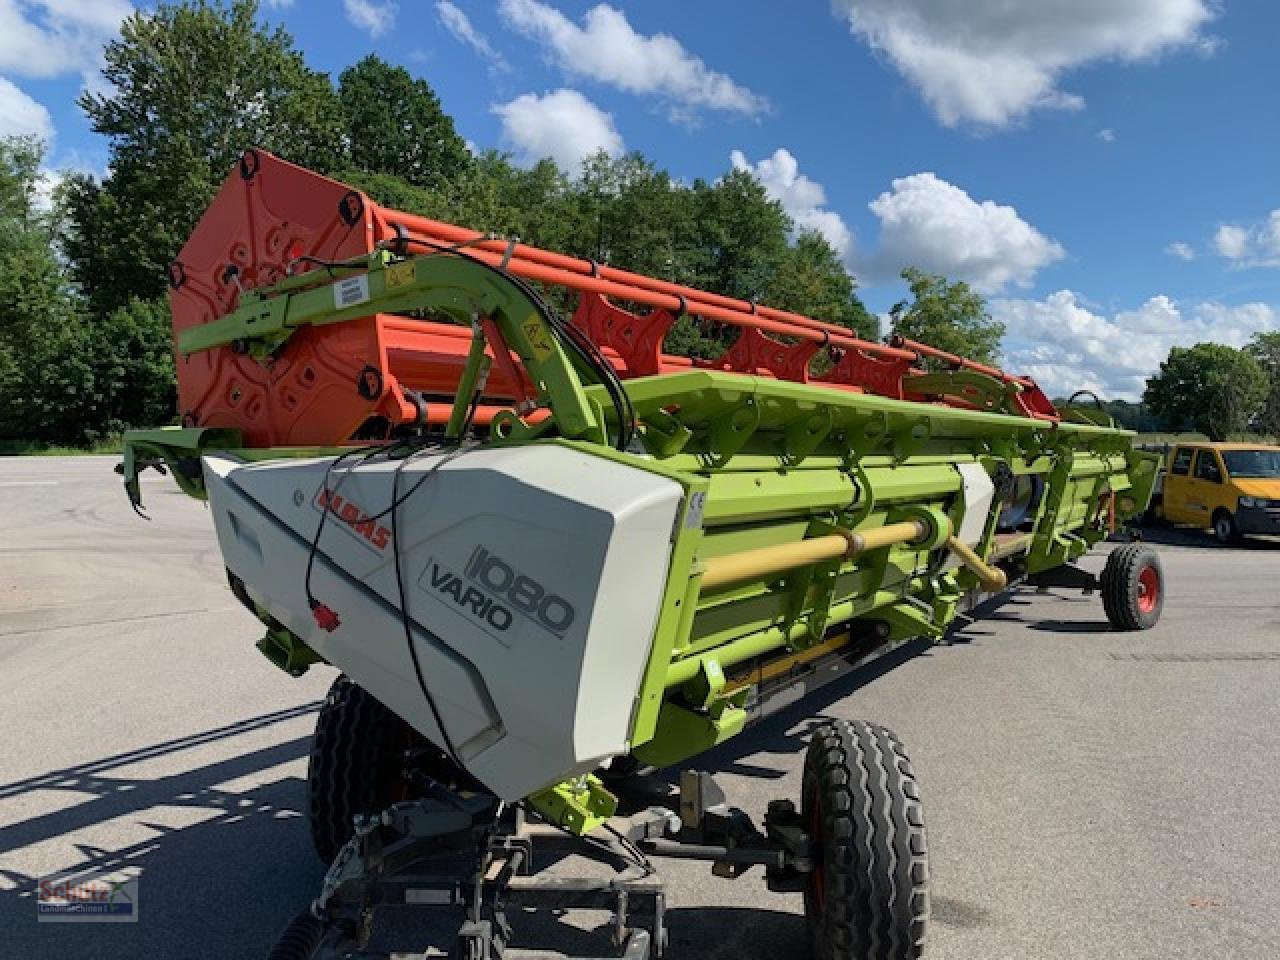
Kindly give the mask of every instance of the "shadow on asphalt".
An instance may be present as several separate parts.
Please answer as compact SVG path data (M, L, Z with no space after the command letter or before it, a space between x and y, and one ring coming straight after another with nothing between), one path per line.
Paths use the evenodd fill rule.
M1073 621L1050 619L1027 624L1028 628L1032 630L1065 634L1090 634L1115 632L1115 628L1106 620L1086 621Z
M240 790L225 785L306 756L310 738L295 739L166 776L139 778L113 774L118 768L234 737L315 711L319 704L309 704L1 786L0 798L36 792L65 791L81 801L59 810L0 826L0 873L9 889L0 896L0 929L5 930L5 955L29 957L212 958L265 956L287 920L318 891L324 869L311 850L304 815L305 783L290 775ZM6 867L4 854L80 831L88 841L75 845L79 860L56 860L58 872L141 868L137 923L37 923L36 888L39 878ZM91 844L95 826L120 818L137 825L145 840L111 850ZM163 822L174 808L205 817L190 826L172 828L148 820L148 815Z

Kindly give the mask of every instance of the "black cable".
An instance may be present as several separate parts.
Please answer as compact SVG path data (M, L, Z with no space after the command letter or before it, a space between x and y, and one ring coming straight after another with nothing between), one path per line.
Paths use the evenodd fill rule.
M403 458L393 471L392 480L392 503L390 514L392 549L401 620L407 647L414 667L416 679L444 741L442 745L451 760L461 769L466 769L446 728L440 711L427 683L412 635L412 623L407 606L402 569L398 521L399 505L404 502L399 497L399 480L402 472L409 463L428 448L424 446ZM443 456L429 468L424 476L413 489L415 490L445 465L471 448L459 445ZM443 645L452 651L448 644Z
M313 613L322 607L330 609L315 598L311 590L311 577L320 539L330 511L332 500L357 468L380 456L391 457L397 450L409 448L392 473L392 503L388 508L365 519L374 520L390 514L392 548L401 621L417 681L443 739L443 746L450 759L461 769L466 770L444 724L442 715L427 683L412 636L412 622L408 611L401 560L398 510L436 471L468 449L460 445L454 446L402 497L399 492L399 483L402 472L408 464L423 453L440 449L443 445L434 440L424 440L416 443L402 440L368 450L356 448L338 455L327 465L321 489L323 493L322 515L310 545L303 587ZM362 454L358 462L348 469L333 487L329 485L334 471L341 463Z
M332 497L339 491L350 475L350 470L339 480L337 486L331 489L329 485L334 469L344 461L359 454L364 454L361 464L386 451L388 447L373 447L372 449L354 448L335 457L326 468L321 488L322 493L321 516L310 545L304 580L304 590L310 609L314 611L319 605L311 590L312 573L319 542L331 508Z
M451 442L442 439L430 438L415 446L410 456L423 452L428 449L435 448L443 449L460 446L473 422L481 392L477 389L473 394L467 415L464 420L460 436ZM396 499L386 508L378 513L370 515L366 519L375 520L382 519L405 503L429 478L430 473L422 477L400 497ZM395 446L403 446L408 441L399 441Z
M639 847L628 837L615 828L611 824L605 823L603 827L606 831L613 835L620 845L630 852L638 864L651 874L656 871L651 862Z
M539 294L525 281L506 270L487 263L460 251L467 244L445 245L421 238L403 237L398 240L402 246L417 245L433 251L433 255L448 254L463 257L504 278L532 302L543 320L561 343L573 350L610 394L619 422L619 431L615 445L618 450L625 450L633 440L635 422L634 407L615 369L603 356L596 345L577 328L565 322L553 313Z
M367 258L359 257L341 261L331 260L309 255L302 255L291 259L286 266L290 267L298 263L308 263L325 269L331 279L334 269L364 267L368 265Z
M506 271L498 271L534 304L559 341L572 349L579 357L583 364L591 370L610 395L619 421L619 433L614 447L620 450L625 450L634 436L634 407L613 365L606 360L595 343L582 331L553 313L542 298L527 281Z
M605 370L602 384L610 395L619 419L619 433L615 448L621 450L626 450L634 438L636 416L635 409L630 397L612 365L604 357L595 343L581 330L571 324L565 324L561 321L558 329L580 353L587 353L591 355L594 367Z

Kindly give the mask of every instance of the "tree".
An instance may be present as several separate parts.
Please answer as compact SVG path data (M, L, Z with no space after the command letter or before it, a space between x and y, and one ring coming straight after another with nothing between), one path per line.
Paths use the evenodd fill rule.
M61 205L46 210L39 202L43 146L32 140L0 140L0 436L7 440L77 443L90 442L127 425L163 422L172 416L173 369L168 313L161 305L136 303L94 324L85 314L83 301L55 251Z
M1262 432L1275 436L1280 434L1280 332L1271 331L1256 333L1252 342L1244 348L1262 367L1267 375L1269 383L1267 395L1259 419L1259 426Z
M890 310L892 333L983 363L992 364L996 362L1000 343L1005 331L1005 325L993 319L987 312L985 301L964 282L948 283L945 278L927 273L915 267L909 267L902 271L902 278L907 281L913 300L897 302Z
M1244 351L1220 344L1202 343L1189 348L1173 347L1157 374L1148 379L1143 401L1170 429L1190 425L1215 441L1225 440L1229 435L1243 431L1260 410L1266 398L1268 384L1264 370L1254 358Z
M688 231L677 245L688 250L687 267L690 282L726 296L747 300L760 299L767 289L770 277L786 253L787 239L792 223L777 201L769 199L761 183L747 170L733 170L711 185L699 180L693 184L691 203L681 229Z
M338 93L348 139L350 162L356 169L393 175L414 186L446 191L468 168L472 157L455 130L452 118L444 112L436 95L424 80L412 77L404 68L393 66L371 54L340 74Z
M809 315L817 319L847 327L860 337L870 340L879 340L879 321L865 307L857 296L855 281L842 264L837 253L820 233L803 230L787 250L770 278L764 299L769 305Z
M76 277L100 315L127 306L135 296L150 300L164 292L165 270L244 149L256 146L326 173L340 167L344 158L342 110L327 75L310 69L284 30L271 31L259 25L257 0L199 0L186 4L163 3L152 12L134 14L122 23L120 36L105 46L104 89L82 93L79 102L95 131L109 139L110 173L101 186L84 177L72 182L69 207L72 220L65 247Z

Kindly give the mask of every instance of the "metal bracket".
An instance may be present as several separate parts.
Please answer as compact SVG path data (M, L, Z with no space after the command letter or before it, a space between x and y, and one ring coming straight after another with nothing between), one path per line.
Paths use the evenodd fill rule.
M723 466L738 452L743 448L758 428L761 420L760 408L753 397L748 396L742 403L717 417L710 423L710 432L716 467Z

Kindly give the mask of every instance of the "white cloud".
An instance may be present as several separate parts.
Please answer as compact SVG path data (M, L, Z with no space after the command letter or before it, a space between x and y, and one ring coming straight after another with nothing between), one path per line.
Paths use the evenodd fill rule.
M1248 231L1240 226L1222 225L1215 235L1214 242L1215 248L1221 256L1234 260L1243 258L1248 248Z
M799 172L797 159L787 150L779 147L772 155L752 165L740 150L732 150L730 160L734 169L750 171L759 179L771 199L777 200L799 229L815 230L823 236L835 251L844 258L852 249L852 234L839 213L825 209L826 198L823 186Z
M533 162L549 156L564 170L574 173L584 158L600 150L616 155L623 151L623 140L614 125L612 116L602 110L576 90L564 88L541 95L527 93L505 104L495 105L491 110L501 118L505 140L514 146L524 162Z
M1164 248L1164 252L1169 255L1188 262L1193 261L1197 255L1195 249L1188 243L1181 241L1177 241L1169 244Z
M990 201L975 202L965 191L927 171L893 181L891 187L868 205L881 223L877 251L859 260L859 267L872 282L888 280L909 265L953 279L967 280L979 293L998 293L1010 284L1027 287L1038 270L1064 257L1065 249L1021 218L1015 208Z
M1272 211L1262 223L1247 226L1226 224L1219 227L1213 241L1216 251L1223 257L1233 262L1234 266L1280 266L1280 208Z
M0 77L0 137L34 135L47 142L53 139L55 132L51 116L46 108L4 77Z
M343 0L343 6L347 18L352 24L368 33L371 37L376 38L387 32L393 26L398 10L397 4L388 0Z
M767 102L726 75L713 70L668 34L641 35L634 30L623 12L603 3L587 11L580 27L555 8L535 0L502 0L499 11L509 26L543 44L553 62L565 73L586 77L632 93L657 95L675 106L677 116L687 116L689 110L708 108L754 115L767 109Z
M1097 133L1097 138L1101 141L1107 143L1113 143L1116 139L1115 131L1109 128L1104 128Z
M852 32L885 57L916 88L947 127L969 122L988 127L1004 126L1042 108L1082 109L1084 99L1057 86L1064 73L1076 67L1101 60L1140 61L1184 45L1211 54L1213 44L1200 33L1218 7L1212 0L1052 0L968 0L832 0L837 13L848 20Z
M1257 332L1276 329L1280 319L1275 309L1261 302L1231 306L1209 301L1184 309L1166 295L1153 296L1135 310L1121 311L1109 316L1093 311L1076 292L1061 290L1041 300L995 299L988 306L993 317L1005 323L1004 364L1012 372L1032 376L1051 395L1066 395L1079 389L1090 389L1107 398L1140 399L1148 376L1156 372L1172 346L1188 346L1201 342L1219 342L1240 348Z
M28 77L47 77L79 72L87 78L96 73L101 63L103 44L117 34L122 20L133 12L132 4L120 0L0 0L0 71Z
M500 71L509 71L510 67L505 58L493 48L487 37L475 28L467 14L449 0L438 0L436 7L437 13L443 25L458 41L466 45L490 63L491 67Z

